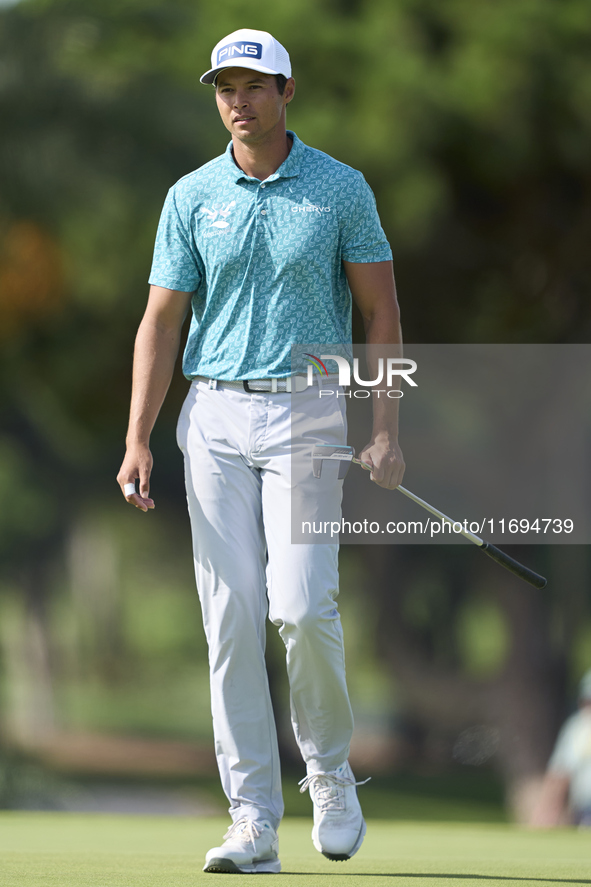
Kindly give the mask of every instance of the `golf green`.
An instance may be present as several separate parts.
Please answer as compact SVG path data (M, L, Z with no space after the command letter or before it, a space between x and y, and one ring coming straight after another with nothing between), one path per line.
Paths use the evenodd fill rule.
M356 887L362 883L376 887L442 887L453 884L469 887L559 884L591 884L591 832L560 830L550 832L530 831L506 825L483 825L370 821L365 843L355 858L346 863L330 863L312 848L309 820L293 818L284 821L280 830L280 855L284 869L281 875L248 876L248 884L269 883L277 877L292 887ZM51 813L1 812L0 817L0 887L183 887L234 879L231 875L205 875L201 870L206 849L220 842L228 821L223 819L173 818Z

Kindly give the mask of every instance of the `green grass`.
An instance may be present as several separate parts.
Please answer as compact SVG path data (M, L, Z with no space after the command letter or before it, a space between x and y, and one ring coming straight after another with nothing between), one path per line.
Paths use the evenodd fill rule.
M283 865L282 875L249 876L248 885L270 885L276 877L292 887L356 887L445 887L452 884L467 887L501 887L560 884L591 884L591 834L569 830L533 832L506 825L472 825L370 821L366 841L357 856L348 863L330 863L313 849L310 839L310 821L296 818L285 820L280 829L280 853ZM196 885L234 883L235 876L202 874L201 869L206 850L219 842L228 823L227 819L161 818L0 812L0 884L4 887L192 887Z

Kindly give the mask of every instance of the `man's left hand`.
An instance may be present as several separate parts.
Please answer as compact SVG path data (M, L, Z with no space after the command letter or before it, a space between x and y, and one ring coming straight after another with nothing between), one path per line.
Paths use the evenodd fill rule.
M379 435L367 444L358 456L359 461L363 462L371 471L370 479L385 489L395 489L402 481L405 469L404 459L397 440L392 440L384 435Z

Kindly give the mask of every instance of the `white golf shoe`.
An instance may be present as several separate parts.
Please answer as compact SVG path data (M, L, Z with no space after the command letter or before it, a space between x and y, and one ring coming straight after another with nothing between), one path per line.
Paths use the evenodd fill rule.
M224 837L224 843L219 847L214 847L207 852L203 871L211 873L278 873L282 870L278 854L278 837L275 830L268 821L253 821L244 817L233 824Z
M357 796L356 786L368 781L356 782L349 763L345 762L333 772L311 774L299 782L301 792L309 789L314 807L314 826L312 832L312 838L315 848L330 860L341 861L349 859L359 850L366 832L366 826Z

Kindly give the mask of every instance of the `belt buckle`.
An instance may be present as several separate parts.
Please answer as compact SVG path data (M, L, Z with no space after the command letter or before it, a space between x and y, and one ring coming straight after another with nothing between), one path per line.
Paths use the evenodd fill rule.
M242 380L242 383L245 391L249 393L260 393L264 391L264 389L252 388L251 388L249 384L249 380Z
M270 388L251 388L248 380L242 380L242 384L246 392L251 393L289 393L288 382L296 378L296 387L299 380L297 376L290 376L278 379L260 380L255 381L270 381ZM303 390L303 388L307 387L307 382L305 382L301 389L297 386L295 390ZM279 383L282 383L286 386L280 390Z

